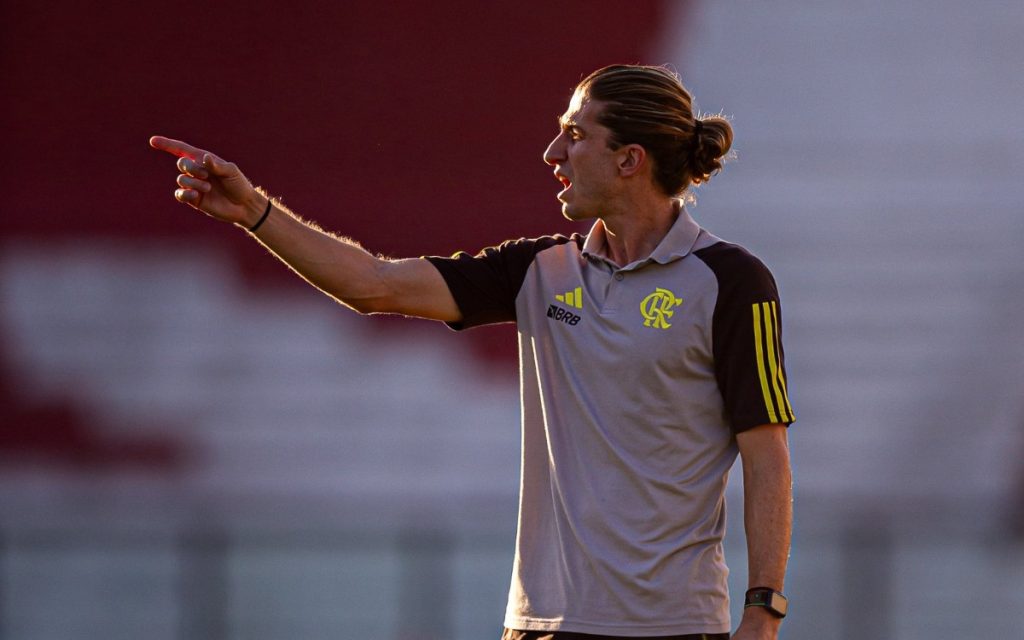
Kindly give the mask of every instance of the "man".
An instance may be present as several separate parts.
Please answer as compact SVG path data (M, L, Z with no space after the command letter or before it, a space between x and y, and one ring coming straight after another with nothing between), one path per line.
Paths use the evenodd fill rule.
M596 637L728 638L730 623L722 541L725 529L724 486L738 451L743 460L745 519L751 588L735 639L776 639L786 603L782 594L791 530L791 477L785 427L794 420L786 391L778 294L769 270L749 253L702 230L681 206L690 186L708 180L732 145L732 129L724 118L695 119L689 94L674 74L661 67L615 66L596 71L579 84L544 157L564 187L558 195L565 218L596 220L589 234L510 241L470 257L383 260L298 218L251 185L235 165L181 142L155 136L151 145L179 156L176 198L216 218L243 227L310 283L360 313L397 313L443 321L456 329L503 321L517 322L522 363L523 449L519 526L504 638L566 640Z

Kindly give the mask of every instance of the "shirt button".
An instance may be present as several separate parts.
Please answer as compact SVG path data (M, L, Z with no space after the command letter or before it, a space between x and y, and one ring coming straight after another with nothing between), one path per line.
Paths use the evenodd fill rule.
M616 281L622 281L624 277L623 274L619 273L616 273L614 277Z

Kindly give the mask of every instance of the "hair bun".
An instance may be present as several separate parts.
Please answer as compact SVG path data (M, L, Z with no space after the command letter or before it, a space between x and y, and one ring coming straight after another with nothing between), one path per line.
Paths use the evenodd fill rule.
M723 161L729 152L732 144L733 134L732 127L724 117L714 116L703 120L698 118L694 122L689 155L690 181L698 185L708 181L712 175L721 170Z

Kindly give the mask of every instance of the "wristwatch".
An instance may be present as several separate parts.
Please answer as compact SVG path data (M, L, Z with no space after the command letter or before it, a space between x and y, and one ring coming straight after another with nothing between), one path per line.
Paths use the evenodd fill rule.
M787 615L788 601L784 595L768 587L756 587L748 590L745 596L745 608L754 606L763 607L768 610L771 614L779 618L783 618Z

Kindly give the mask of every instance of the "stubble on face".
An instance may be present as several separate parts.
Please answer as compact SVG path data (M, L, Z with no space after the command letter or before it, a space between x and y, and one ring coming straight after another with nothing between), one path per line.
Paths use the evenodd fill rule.
M562 204L562 215L569 220L578 221L600 217L603 203L611 196L614 173L614 152L608 145L610 132L597 121L603 107L601 103L589 99L578 90L573 96L567 110L560 120L565 147L564 157L556 163L556 172L572 181L558 196Z

